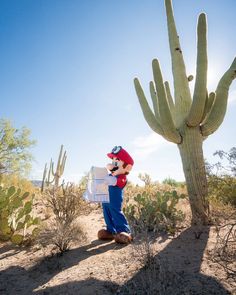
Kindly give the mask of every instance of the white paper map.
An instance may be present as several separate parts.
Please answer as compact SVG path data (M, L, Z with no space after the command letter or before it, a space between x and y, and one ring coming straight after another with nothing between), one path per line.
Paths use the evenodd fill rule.
M87 201L94 202L100 202L109 203L109 198L108 185L104 183L104 177L108 175L107 170L106 168L96 167L92 166L90 170L88 177L88 180L87 189L83 196Z

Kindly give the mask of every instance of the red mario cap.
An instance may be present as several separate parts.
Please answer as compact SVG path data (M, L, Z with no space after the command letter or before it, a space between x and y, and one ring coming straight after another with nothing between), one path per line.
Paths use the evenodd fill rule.
M118 158L122 161L123 161L127 164L129 164L133 165L134 163L133 159L132 158L126 150L125 150L120 146L116 146L112 149L111 153L108 153L107 156L112 159L113 157L117 157Z

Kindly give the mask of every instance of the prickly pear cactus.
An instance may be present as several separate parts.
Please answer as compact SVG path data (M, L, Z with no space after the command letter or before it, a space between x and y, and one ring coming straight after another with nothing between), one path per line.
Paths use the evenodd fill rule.
M153 194L148 190L136 195L131 203L129 203L124 207L124 211L134 231L141 232L144 230L151 231L161 231L163 230L170 233L174 233L176 229L176 225L178 221L183 221L184 217L183 213L175 207L181 199L185 198L186 196L182 194L178 194L176 190L162 192L158 191Z
M32 208L33 196L30 197L30 194L27 192L22 193L20 189L16 189L13 185L12 187L6 189L0 188L0 240L6 241L11 240L15 244L20 245L25 242L29 238L33 239L38 231L37 225L39 224L39 218L34 218L31 214ZM34 230L28 229L33 226Z
M206 15L201 13L198 20L197 33L197 59L196 76L193 97L191 95L189 86L189 82L193 78L186 75L185 65L175 24L171 0L165 0L169 40L172 63L172 69L174 80L174 95L171 94L169 83L163 79L158 59L154 59L152 63L154 82L150 81L150 92L153 105L153 111L148 103L144 92L138 79L134 79L135 88L145 118L151 129L169 141L176 143L179 149L182 161L192 213L192 223L208 223L208 203L206 199L207 195L207 183L205 167L202 147L203 141L208 136L217 130L224 118L227 106L228 92L230 86L232 82L236 77L236 57L230 67L221 78L215 91L208 95L207 86L207 30Z

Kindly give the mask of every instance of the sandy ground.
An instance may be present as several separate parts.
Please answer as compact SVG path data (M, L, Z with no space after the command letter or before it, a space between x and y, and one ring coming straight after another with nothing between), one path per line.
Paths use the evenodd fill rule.
M192 228L185 228L175 237L170 238L166 236L157 237L151 246L155 253L154 258L155 263L150 263L148 268L143 265L138 258L145 255L145 251L140 248L138 239L132 244L127 246L119 245L114 242L101 242L96 239L97 232L103 225L103 218L100 210L96 210L88 215L80 218L86 230L88 238L84 245L75 245L62 256L50 257L50 247L43 250L39 246L35 246L30 249L22 249L6 244L0 245L0 294L72 294L182 294L236 294L236 285L235 278L227 278L226 274L223 269L209 259L209 253L214 246L215 236L214 228L205 227L199 239L196 239Z

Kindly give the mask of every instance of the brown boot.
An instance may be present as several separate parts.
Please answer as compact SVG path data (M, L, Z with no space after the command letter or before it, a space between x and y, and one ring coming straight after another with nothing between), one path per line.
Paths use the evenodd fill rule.
M113 240L114 238L113 234L110 232L104 229L100 229L102 230L99 230L97 235L99 240Z
M131 234L124 232L122 232L115 235L115 242L118 243L123 244L127 244L131 243L131 242L133 239L131 235Z

